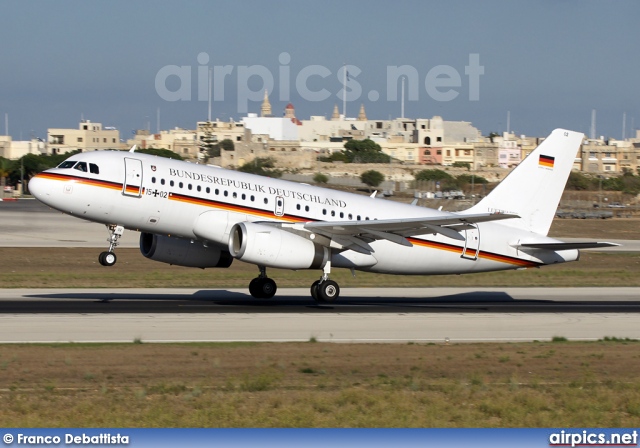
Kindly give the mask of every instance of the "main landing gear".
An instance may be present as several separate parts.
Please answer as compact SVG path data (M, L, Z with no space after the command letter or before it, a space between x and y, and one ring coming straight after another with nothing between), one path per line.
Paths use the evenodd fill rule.
M110 243L108 251L103 252L99 255L98 259L100 264L104 266L112 266L117 262L117 258L114 252L115 247L119 244L118 241L122 235L124 231L124 227L122 226L112 224L106 226L111 236L106 240Z
M317 302L333 302L339 297L340 291L339 285L334 281L329 279L329 275L331 268L330 262L328 262L323 269L323 274L320 280L315 281L311 286L310 290L312 298ZM269 299L273 297L278 289L275 281L267 276L265 267L259 266L260 272L259 276L250 281L249 288L249 292L254 298Z
M268 299L272 298L275 294L277 290L276 282L272 279L267 277L266 270L265 266L259 266L260 272L259 276L255 278L250 282L249 287L250 294L255 298L259 298Z
M335 281L329 280L329 276L331 268L331 263L329 260L323 269L323 274L320 280L315 281L311 286L310 290L312 298L317 302L333 302L339 297L340 291L339 285Z

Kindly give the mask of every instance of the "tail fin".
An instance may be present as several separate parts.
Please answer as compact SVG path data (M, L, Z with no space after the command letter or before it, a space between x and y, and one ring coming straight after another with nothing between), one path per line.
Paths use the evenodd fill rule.
M499 184L493 191L465 213L475 213L498 212L518 215L522 218L502 221L501 224L520 228L543 235L547 235L576 156L584 135L580 133L557 128Z

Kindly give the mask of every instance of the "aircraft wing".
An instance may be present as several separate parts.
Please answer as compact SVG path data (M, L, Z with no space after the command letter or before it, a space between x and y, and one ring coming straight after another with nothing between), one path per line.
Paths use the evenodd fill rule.
M464 241L464 237L459 231L470 228L472 224L520 217L513 214L486 213L484 214L460 215L452 214L447 216L399 219L359 221L349 221L309 222L304 224L304 229L324 236L343 248L350 249L363 253L369 254L374 251L368 243L377 240L387 240L405 246L413 246L407 237L432 233L437 233L456 240Z

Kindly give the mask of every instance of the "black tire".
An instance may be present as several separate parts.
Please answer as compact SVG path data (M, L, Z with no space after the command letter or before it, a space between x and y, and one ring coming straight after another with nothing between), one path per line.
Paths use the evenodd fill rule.
M320 300L319 296L318 295L318 285L321 283L319 282L321 281L317 280L311 285L310 290L311 295L314 300L314 301L319 302Z
M327 302L333 302L338 298L340 293L340 289L337 283L331 280L327 280L320 283L317 288L319 298Z
M249 291L251 295L255 298L265 299L269 299L273 297L277 290L277 286L274 280L267 278L259 278L259 277L252 280L249 285Z
M260 286L261 294L262 298L268 299L272 298L276 294L277 288L276 282L270 278L263 278Z
M116 257L116 254L112 252L103 252L102 261L104 262L102 266L113 266L118 261L118 257Z
M260 285L261 278L256 278L252 279L249 285L249 291L252 297L257 298L262 298L261 294Z

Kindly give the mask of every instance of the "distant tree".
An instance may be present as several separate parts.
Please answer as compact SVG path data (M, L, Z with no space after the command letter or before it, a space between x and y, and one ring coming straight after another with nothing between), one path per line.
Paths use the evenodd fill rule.
M14 169L15 162L3 157L0 157L0 186L6 186L6 180L10 175Z
M468 162L455 162L451 165L454 167L463 168L467 168L467 170L470 170L471 166L472 165Z
M203 134L200 138L199 145L199 157L204 159L205 163L209 158L216 157L220 157L220 149L213 134L208 126Z
M390 157L382 152L381 146L369 139L361 140L352 140L347 141L344 145L345 149L343 153L348 162L357 163L389 163L391 159Z
M488 184L488 180L481 176L475 175L463 174L456 177L456 182L460 188L464 188L469 185L474 184Z
M369 170L362 173L360 177L361 181L370 187L376 187L383 182L385 178L383 174L378 171L374 170Z
M234 151L235 147L234 143L232 140L228 139L225 139L221 141L219 145L220 146L222 150L229 151Z
M325 174L321 173L316 173L313 178L313 180L315 183L326 184L329 180L329 176Z
M178 154L172 151L167 149L149 148L143 149L137 149L136 152L146 154L154 155L167 158L179 160L183 160L183 158Z
M414 176L417 181L436 181L453 180L452 176L446 172L438 169L425 169L427 170L422 170L416 173Z
M591 189L591 180L581 173L579 172L573 171L570 174L565 188L569 190L582 191Z
M252 161L247 163L246 163L237 169L237 171L253 174L261 175L266 177L279 178L282 176L282 171L275 169L274 159L270 158L257 158Z

